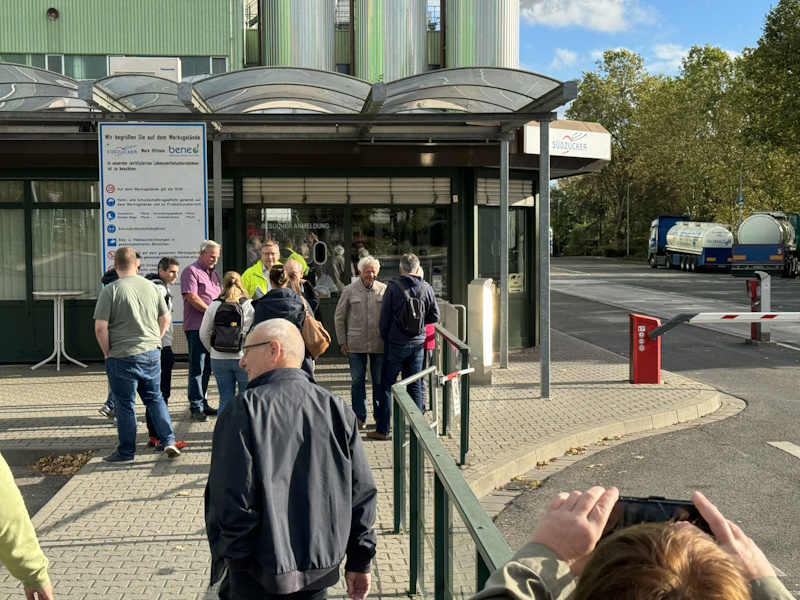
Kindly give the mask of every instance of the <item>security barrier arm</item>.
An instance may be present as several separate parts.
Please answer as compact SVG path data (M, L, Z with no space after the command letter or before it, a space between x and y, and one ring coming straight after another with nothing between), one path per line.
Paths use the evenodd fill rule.
M654 340L669 330L682 323L689 323L694 324L699 323L726 322L747 323L770 322L796 322L800 321L800 312L769 313L748 312L744 313L682 313L671 319L659 327L647 333L649 339Z

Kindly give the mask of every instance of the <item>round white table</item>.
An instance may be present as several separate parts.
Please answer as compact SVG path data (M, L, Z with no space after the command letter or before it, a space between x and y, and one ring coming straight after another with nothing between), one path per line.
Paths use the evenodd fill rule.
M65 333L64 300L74 298L85 295L85 291L34 291L33 294L36 299L52 299L54 308L53 321L54 319L54 348L52 354L46 359L30 368L34 370L47 363L55 357L57 361L57 371L60 371L61 355L68 360L79 366L86 368L86 365L70 357L65 350Z

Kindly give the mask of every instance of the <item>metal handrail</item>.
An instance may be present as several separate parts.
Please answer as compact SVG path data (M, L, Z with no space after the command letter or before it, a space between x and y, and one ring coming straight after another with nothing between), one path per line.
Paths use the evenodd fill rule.
M442 364L449 367L451 346L454 346L461 356L461 366L459 371L466 371L470 368L469 363L470 348L462 340L439 324L434 325L437 336L441 336L445 343L441 343L442 359ZM460 381L461 415L460 432L460 465L466 464L466 456L469 450L469 429L470 397L469 378L461 376ZM447 379L444 384L442 418L442 434L446 435L449 431L450 401L450 394L453 383L451 379ZM444 367L443 371L448 370Z
M422 500L425 455L432 464L434 473L434 599L443 600L450 597L445 583L452 580L452 550L450 535L450 502L455 507L475 544L477 565L475 591L483 588L489 575L512 557L512 552L470 488L444 447L408 393L405 380L392 386L394 430L394 443L395 534L405 528L405 478L402 473L405 462L405 423L409 423L409 520L408 527L410 550L409 574L411 594L416 594L420 575L425 568L423 543L424 507Z

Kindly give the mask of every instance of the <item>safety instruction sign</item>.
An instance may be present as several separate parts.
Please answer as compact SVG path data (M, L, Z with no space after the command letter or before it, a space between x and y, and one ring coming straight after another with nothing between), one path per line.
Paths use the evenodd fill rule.
M140 274L155 273L159 259L166 256L177 257L182 269L196 261L201 243L208 235L206 130L204 123L101 123L99 127L99 152L102 199L102 216L101 239L103 272L113 265L115 250L121 246L132 246L141 256ZM182 322L182 302L175 302L174 322ZM173 286L172 295L180 298L180 286Z

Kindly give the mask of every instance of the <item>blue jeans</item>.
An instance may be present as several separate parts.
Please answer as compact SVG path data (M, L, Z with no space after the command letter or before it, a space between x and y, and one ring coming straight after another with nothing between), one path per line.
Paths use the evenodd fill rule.
M356 353L350 352L348 356L351 379L351 394L353 409L358 419L363 422L367 420L366 388L365 383L367 364L367 360L369 360L372 383L373 415L377 415L377 402L380 392L381 372L384 356L378 353Z
M165 404L168 404L171 391L171 379L174 362L174 355L171 346L166 346L161 349L161 375L160 388ZM156 431L148 412L146 414L147 427L149 437L157 437Z
M198 330L185 331L188 344L189 378L187 393L191 412L202 412L204 406L207 402L206 395L211 373L211 365L210 356L200 340Z
M388 435L391 427L391 386L396 382L398 375L402 373L403 378L407 378L421 371L423 362L424 343L403 345L391 344L385 344L384 357L381 373L381 391L378 402L377 425L376 429L378 433ZM421 383L419 379L407 387L410 395L418 407L424 412L421 389Z
M247 387L248 381L248 376L245 370L239 366L239 358L227 359L215 359L211 358L211 368L216 380L220 397L218 412L221 413L226 403L235 397L236 393L236 386L238 382L238 392L243 393Z
M135 399L137 391L142 400L150 417L158 439L164 447L174 443L175 439L169 413L160 390L161 369L159 349L123 358L108 358L105 364L109 382L113 394L117 420L119 443L117 451L124 459L132 459L135 453L136 433Z

